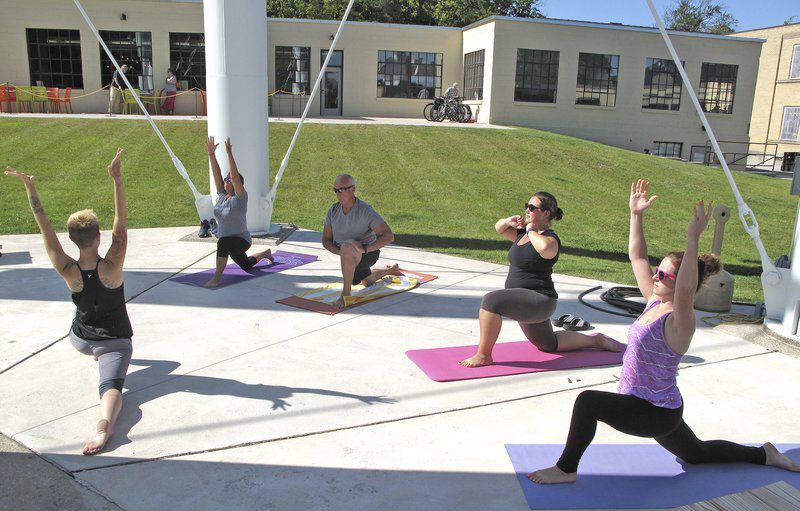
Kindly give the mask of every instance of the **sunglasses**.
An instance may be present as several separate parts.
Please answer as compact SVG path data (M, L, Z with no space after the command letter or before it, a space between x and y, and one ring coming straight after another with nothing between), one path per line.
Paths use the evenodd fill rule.
M670 279L671 280L676 281L677 277L676 275L669 273L664 271L659 268L657 268L654 273L654 275L658 281L662 281L666 279Z
M536 211L537 210L543 211L542 207L530 203L526 203L524 207L526 210L532 213Z
M232 178L230 177L225 177L223 181L226 183L232 183Z
M334 187L333 189L334 193L342 193L346 191L355 187L355 185L350 185L350 186L338 188Z

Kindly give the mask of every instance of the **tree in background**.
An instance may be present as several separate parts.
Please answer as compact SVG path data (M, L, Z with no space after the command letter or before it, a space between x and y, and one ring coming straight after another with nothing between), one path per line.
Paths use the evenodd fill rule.
M792 15L783 22L783 25L789 25L797 23L797 16L793 15Z
M691 32L702 32L718 34L727 34L732 33L739 22L728 12L723 4L715 3L710 0L680 0L674 7L667 9L664 15L666 25L668 29Z
M348 20L425 25L452 26L461 27L492 15L535 18L544 16L539 7L541 0L359 0L354 5ZM268 0L267 13L269 17L282 18L327 19L342 19L349 0Z

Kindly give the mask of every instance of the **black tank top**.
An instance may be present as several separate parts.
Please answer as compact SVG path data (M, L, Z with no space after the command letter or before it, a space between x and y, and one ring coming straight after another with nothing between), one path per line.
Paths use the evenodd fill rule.
M114 289L106 288L100 281L98 267L100 259L93 270L86 270L80 269L83 283L82 291L72 294L72 299L76 307L76 314L72 324L72 331L80 338L97 341L116 339L131 338L133 333L127 313L124 292L124 284Z
M536 251L531 243L527 241L523 246L518 245L519 240L527 233L524 229L517 229L517 236L509 251L508 258L510 264L509 271L504 288L522 288L534 290L552 298L558 298L552 279L552 269L558 260L559 254L551 259L545 259ZM542 234L556 239L560 253L561 243L559 238L553 231L548 229Z

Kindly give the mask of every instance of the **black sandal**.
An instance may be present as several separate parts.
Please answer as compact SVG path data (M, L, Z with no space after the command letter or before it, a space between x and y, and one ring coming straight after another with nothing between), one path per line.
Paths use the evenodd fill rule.
M566 323L568 323L572 321L578 318L576 318L570 314L565 314L557 318L552 320L552 324L557 327L561 327Z
M570 331L583 331L592 328L589 322L585 321L580 318L574 317L571 321L564 323L563 328Z

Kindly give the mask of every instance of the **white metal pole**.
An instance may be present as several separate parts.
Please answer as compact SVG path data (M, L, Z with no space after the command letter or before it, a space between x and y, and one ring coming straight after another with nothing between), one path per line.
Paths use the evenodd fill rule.
M237 166L245 181L248 198L247 226L251 233L269 232L272 208L267 206L269 176L268 159L268 124L267 95L268 89L266 0L204 0L204 11L207 90L208 132L219 144L217 158L224 173L228 171L228 162L224 147L224 139L230 136ZM216 194L212 177L210 183L212 196Z

